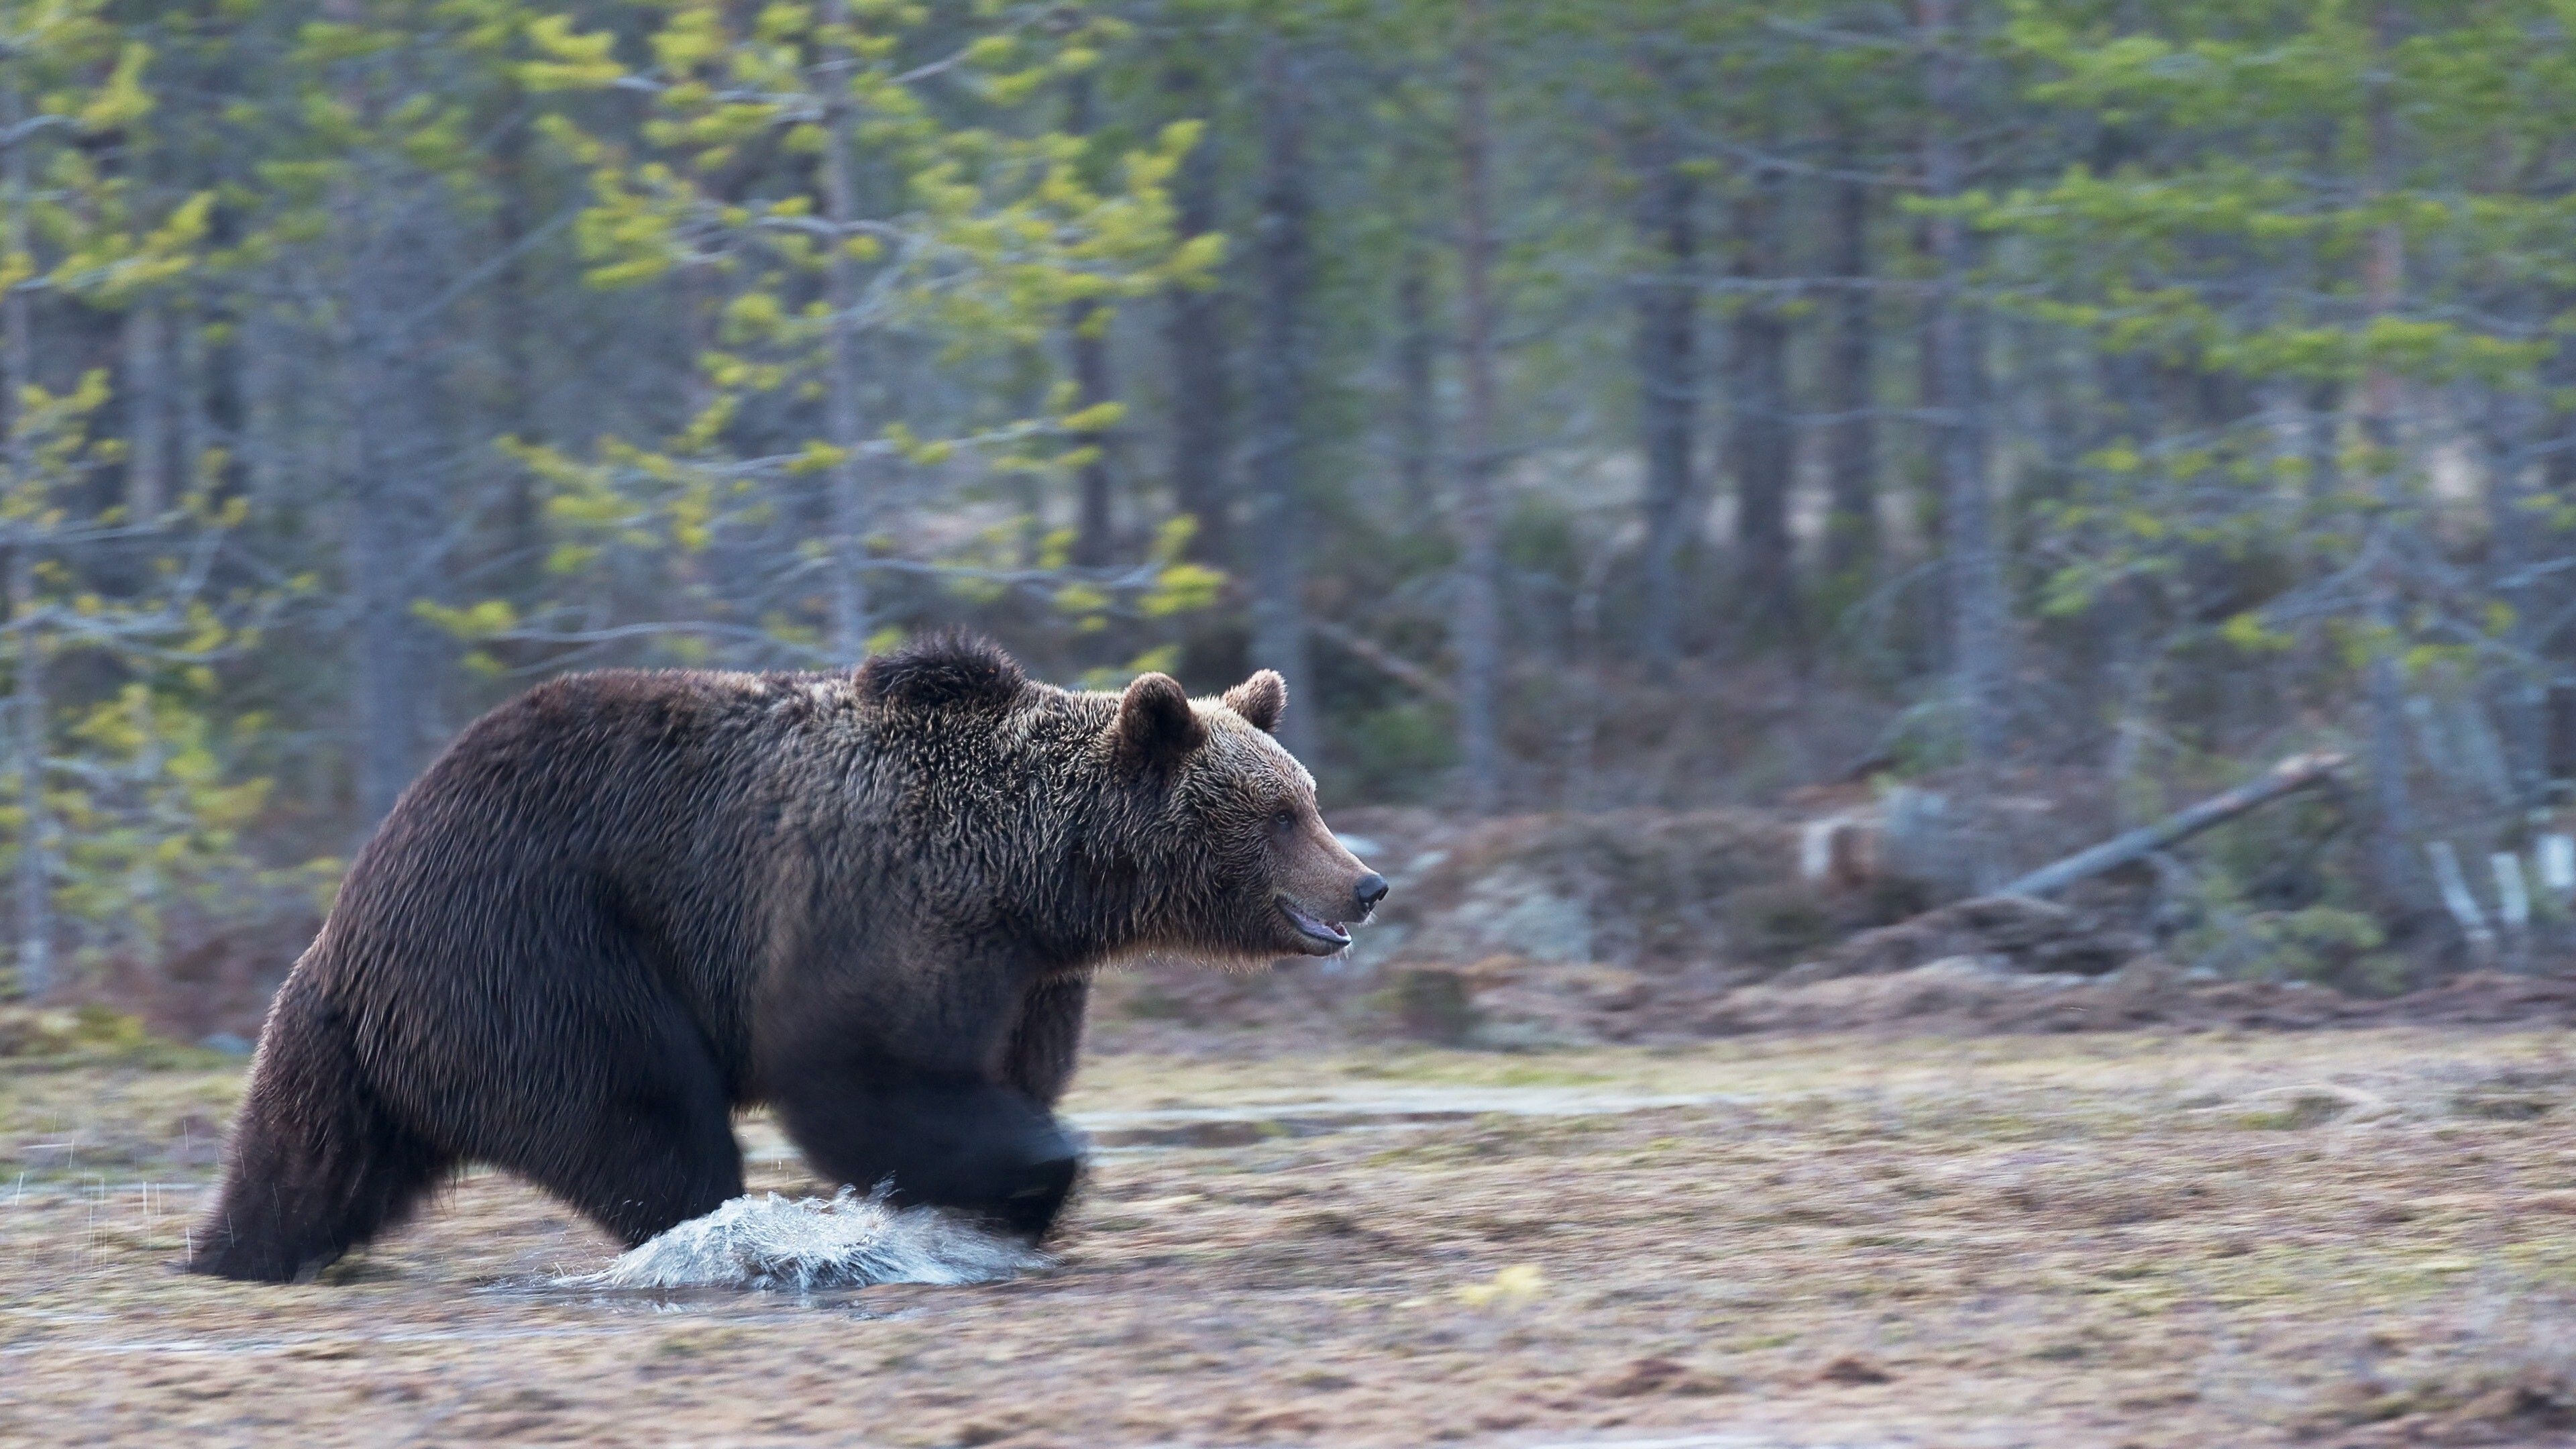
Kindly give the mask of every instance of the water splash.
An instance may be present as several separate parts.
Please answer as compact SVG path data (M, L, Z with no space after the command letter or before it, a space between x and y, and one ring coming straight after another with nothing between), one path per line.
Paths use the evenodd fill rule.
M622 1255L601 1272L562 1280L568 1286L643 1289L734 1287L804 1291L893 1283L959 1285L1003 1280L1050 1264L1046 1255L1015 1239L998 1236L931 1207L898 1208L845 1187L833 1199L786 1198L776 1193L736 1198L701 1217L684 1222Z

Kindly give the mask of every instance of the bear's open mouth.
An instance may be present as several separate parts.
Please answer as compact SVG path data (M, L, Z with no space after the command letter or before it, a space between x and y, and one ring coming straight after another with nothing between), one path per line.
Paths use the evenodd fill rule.
M1314 947L1323 948L1316 954L1325 954L1348 947L1352 939L1340 923L1324 921L1301 910L1283 895L1275 900L1279 911Z

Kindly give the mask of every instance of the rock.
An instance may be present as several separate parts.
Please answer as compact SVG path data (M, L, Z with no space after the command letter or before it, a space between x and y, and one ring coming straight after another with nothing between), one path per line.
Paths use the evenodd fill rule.
M1819 1371L1818 1377L1821 1382L1845 1385L1873 1385L1891 1382L1894 1376L1886 1369L1873 1361L1856 1354L1845 1354L1834 1359Z
M1479 1018L1463 971L1443 967L1417 967L1397 971L1393 985L1395 1011L1404 1034L1415 1039L1447 1046L1464 1045L1475 1032Z
M1532 872L1509 866L1473 883L1453 920L1465 934L1465 943L1480 951L1506 950L1528 959L1545 962L1582 962L1592 958L1592 924L1582 904L1548 888L1548 884Z
M2316 1083L2273 1088L2252 1093L2228 1109L2238 1125L2253 1128L2291 1130L2338 1120L2369 1121L2393 1115L2394 1109L2384 1099L2366 1091L2336 1084Z
M0 1008L0 1057L49 1055L72 1050L77 1042L77 1024L68 1012L38 1010L15 1007Z
M1611 961L1656 973L1741 954L1728 904L1748 889L1763 888L1813 898L1818 888L1797 885L1798 826L1780 812L1745 809L1678 811L1640 810L1505 817L1439 832L1395 829L1399 822L1365 817L1402 867L1381 921L1359 936L1363 942L1395 925L1413 928L1400 948L1371 948L1372 965L1463 964L1503 953L1551 965ZM1827 901L1834 932L1862 924L1867 901Z
M0 1006L0 1057L38 1057L79 1053L124 1052L144 1046L148 1039L139 1019L97 1003L87 1003L66 1009Z
M1592 1390L1598 1396L1616 1398L1656 1395L1710 1395L1729 1391L1734 1386L1723 1378L1703 1373L1680 1361L1659 1355L1651 1355L1633 1360L1623 1371L1597 1384Z

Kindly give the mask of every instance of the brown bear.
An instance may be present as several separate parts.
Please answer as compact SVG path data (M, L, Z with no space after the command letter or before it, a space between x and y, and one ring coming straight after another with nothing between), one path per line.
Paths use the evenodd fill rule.
M552 680L477 720L406 792L352 865L332 912L270 1009L214 1209L194 1236L191 1268L232 1278L295 1280L398 1221L442 1175L471 1160L525 1175L635 1245L744 1191L731 1110L766 1102L821 1174L904 1202L946 1205L1033 1238L1044 1236L1076 1179L1079 1151L1050 1113L1072 1073L1092 969L1119 956L1159 951L1239 963L1339 951L1388 888L1326 829L1309 774L1270 736L1287 701L1280 676L1264 670L1218 699L1193 702L1168 675L1145 674L1120 693L1073 692L1033 682L993 645L951 636L872 659L852 674L603 671Z

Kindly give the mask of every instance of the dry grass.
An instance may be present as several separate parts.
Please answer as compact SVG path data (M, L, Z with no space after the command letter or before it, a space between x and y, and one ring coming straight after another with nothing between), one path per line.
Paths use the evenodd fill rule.
M2565 1036L2392 1029L2318 1034L1762 1042L1522 1056L1400 1052L1247 1062L1116 1055L1091 1064L1075 1105L1127 1146L1105 1152L1052 1274L994 1288L888 1288L824 1301L732 1293L667 1303L549 1287L550 1274L598 1267L610 1247L546 1199L491 1174L469 1177L420 1225L308 1287L242 1288L172 1273L232 1072L104 1067L0 1077L1 1438L14 1442L920 1444L1560 1443L1722 1432L1735 1444L2553 1443L2576 1418L2565 1305L2576 1300L2576 1068ZM1220 1123L1164 1132L1144 1112L1213 1108ZM794 1160L765 1159L761 1185L793 1184Z

